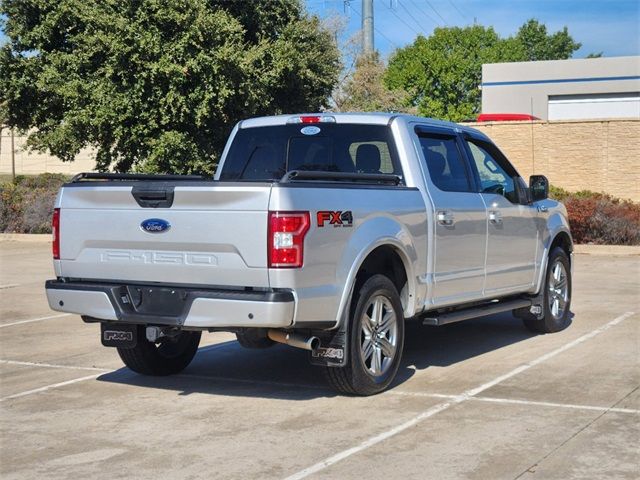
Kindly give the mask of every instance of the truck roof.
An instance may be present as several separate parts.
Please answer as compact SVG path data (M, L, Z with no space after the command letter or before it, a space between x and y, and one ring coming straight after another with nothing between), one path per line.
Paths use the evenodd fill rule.
M394 119L400 119L407 123L417 122L430 125L451 128L457 128L463 131L472 132L481 137L487 138L485 134L473 128L452 122L400 113L376 112L358 112L338 113L326 111L328 112L304 113L296 113L257 117L243 120L238 124L239 128L246 128L285 125L291 120L302 117L333 117L337 123L387 125Z

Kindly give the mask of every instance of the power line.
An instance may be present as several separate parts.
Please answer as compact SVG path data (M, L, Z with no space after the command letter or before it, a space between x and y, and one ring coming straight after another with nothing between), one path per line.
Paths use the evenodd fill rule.
M447 23L445 19L444 19L431 3L429 0L426 0L426 2L436 14L443 22L445 25L446 27Z
M454 0L448 0L449 2L452 6L465 21L467 20L467 17L462 12L456 5L453 1Z
M428 35L424 31L422 27L415 19L410 12L403 3L399 3L399 6L404 10L414 23L418 26L419 30L426 35ZM419 34L418 32L415 33Z
M422 8L412 0L409 0L419 13L424 16L427 20L432 22L436 24L438 26L439 22L431 16Z
M421 34L413 27L408 23L401 17L391 8L386 6L386 4L385 3L385 7L399 20L408 28L412 31L417 35Z

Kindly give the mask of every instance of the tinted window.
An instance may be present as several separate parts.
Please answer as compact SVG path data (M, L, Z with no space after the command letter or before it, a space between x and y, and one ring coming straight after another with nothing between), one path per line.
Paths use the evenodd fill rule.
M515 179L516 173L510 165L502 160L500 155L489 145L474 141L467 141L472 157L478 172L481 184L481 193L490 193L502 195L513 203L518 203L518 195L516 189Z
M445 191L464 192L468 192L472 191L468 173L462 157L458 148L455 137L445 136L429 136L421 135L419 138L429 174L433 183L441 190Z
M289 125L240 129L235 136L220 176L222 180L272 181L279 180L287 171L296 170L325 171L355 173L383 173L401 175L396 152L391 133L388 126L342 124L317 124L318 132L309 136L302 133L306 125L295 124Z

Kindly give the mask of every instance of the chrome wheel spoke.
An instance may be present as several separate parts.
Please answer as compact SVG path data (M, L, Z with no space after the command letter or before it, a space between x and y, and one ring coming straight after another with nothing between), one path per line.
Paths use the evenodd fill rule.
M373 324L379 326L382 320L384 306L382 300L378 297L375 298L372 315Z
M382 353L380 347L374 347L373 351L373 355L371 365L371 370L374 375L379 375L382 371Z
M365 317L361 323L362 323L362 330L366 337L370 338L373 334L373 327L371 318L367 315L365 313Z
M365 339L365 340L362 345L362 355L364 362L368 361L372 354L374 350L374 345L371 339Z
M380 348L385 357L390 358L394 356L395 352L395 348L387 338L381 338L378 342L380 346Z
M395 315L393 311L387 311L383 317L381 322L379 326L378 327L378 331L382 333L386 333L395 322Z

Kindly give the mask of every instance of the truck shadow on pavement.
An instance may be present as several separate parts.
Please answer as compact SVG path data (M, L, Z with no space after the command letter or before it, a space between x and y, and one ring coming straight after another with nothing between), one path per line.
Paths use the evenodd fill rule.
M320 369L309 364L308 352L281 345L262 350L243 349L235 340L200 348L192 363L180 374L167 377L150 377L136 374L126 367L100 376L99 381L143 387L178 391L181 396L195 393L215 395L272 398L292 400L306 400L321 397L333 397L339 395L328 387ZM405 346L403 360L392 388L408 381L418 372L428 371L429 367L445 367L469 360L477 356L535 337L510 312L439 327L426 327L415 321L408 321L406 325Z

